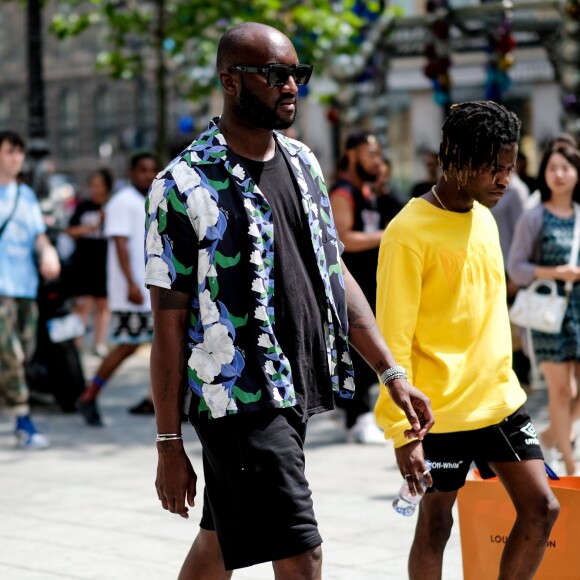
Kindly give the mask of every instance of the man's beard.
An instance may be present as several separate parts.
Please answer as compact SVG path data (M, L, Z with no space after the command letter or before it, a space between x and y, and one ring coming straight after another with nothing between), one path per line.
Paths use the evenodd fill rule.
M356 165L356 171L359 178L365 182L373 182L377 179L378 175L370 173L364 169L360 163L361 162L357 162Z
M259 128L270 130L283 130L288 128L293 124L296 114L296 108L290 120L281 118L276 112L276 106L270 108L242 81L242 88L238 103L238 111L241 117L244 118L252 124ZM287 100L289 95L282 95L279 100Z

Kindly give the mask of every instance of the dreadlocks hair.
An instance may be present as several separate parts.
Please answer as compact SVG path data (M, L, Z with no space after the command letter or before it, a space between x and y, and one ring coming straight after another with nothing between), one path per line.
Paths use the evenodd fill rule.
M521 123L515 114L502 105L492 101L472 101L452 105L449 114L442 125L442 138L439 154L439 162L442 168L444 178L447 179L449 172L455 172L459 185L465 185L469 176L473 176L483 168L488 168L495 175L498 167L498 155L502 146L512 144L516 144L519 140Z

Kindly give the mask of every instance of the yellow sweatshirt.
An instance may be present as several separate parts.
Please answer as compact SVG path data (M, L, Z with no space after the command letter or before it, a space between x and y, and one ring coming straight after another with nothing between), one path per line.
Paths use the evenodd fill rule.
M435 419L434 433L474 430L497 423L516 410L525 402L526 396L512 370L512 346L506 298L505 276L497 226L489 210L475 201L472 211L459 213L442 210L420 198L410 201L388 226L381 242L377 275L377 320L382 333L398 364L406 368L410 382L431 398ZM409 442L402 434L409 425L403 413L395 406L383 385L375 409L377 421L397 448Z

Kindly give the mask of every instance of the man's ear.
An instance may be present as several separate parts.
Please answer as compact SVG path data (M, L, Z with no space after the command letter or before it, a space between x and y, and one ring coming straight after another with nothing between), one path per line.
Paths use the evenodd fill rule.
M353 148L346 151L346 155L348 160L348 164L352 166L355 162L356 164L357 157L357 153L356 148Z
M236 94L238 87L238 81L233 74L226 70L224 70L219 73L219 77L221 84L223 88L228 94L232 95Z

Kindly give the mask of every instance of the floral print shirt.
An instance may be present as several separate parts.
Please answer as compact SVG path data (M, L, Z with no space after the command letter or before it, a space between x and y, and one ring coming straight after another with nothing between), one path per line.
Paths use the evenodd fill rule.
M275 233L266 191L262 192L251 178L240 159L229 147L214 118L204 133L157 175L151 187L146 202L146 284L189 293L192 297L187 338L187 382L196 403L196 419L219 418L233 413L296 406L291 366L277 340L274 304L274 270ZM326 308L324 332L332 387L342 397L351 398L354 393L354 379L349 351L346 300L338 240L326 188L318 162L310 150L301 143L276 133L275 138L293 173L298 186L313 248L325 296Z

